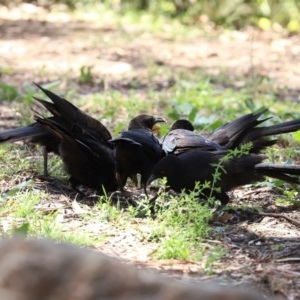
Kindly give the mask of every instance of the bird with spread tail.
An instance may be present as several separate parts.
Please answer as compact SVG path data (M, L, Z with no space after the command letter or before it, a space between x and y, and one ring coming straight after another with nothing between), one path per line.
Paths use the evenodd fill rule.
M50 117L44 117L40 114L36 113L35 118L36 122L26 127L6 131L0 133L0 142L11 142L21 140L27 141L33 143L41 144L45 149L44 171L47 172L47 153L53 151L61 157L65 168L70 177L69 181L72 187L76 190L79 185L83 185L95 189L100 193L114 191L118 189L118 182L116 176L116 166L114 154L114 144L110 142L112 136L109 131L102 123L90 116L62 97L48 90L37 84L35 84L51 101L47 101L34 97L35 101L47 109L53 115ZM155 117L143 114L132 119L129 124L128 129L133 130L150 129L157 130Z
M38 99L37 100L50 111L55 119L36 116L35 119L40 125L59 140L59 153L65 166L67 172L70 176L70 183L75 190L78 185L83 185L95 189L100 193L114 191L120 186L120 180L118 174L118 161L115 154L118 153L117 157L124 161L127 157L121 157L124 153L120 155L119 151L115 147L112 141L112 137L107 128L100 122L89 116L64 99L42 88L42 89L52 101L52 103ZM153 134L151 130L157 130L157 123L162 120L146 114L140 114L132 119L129 123L128 132L133 133L147 131ZM136 175L129 171L128 177ZM131 137L126 135L127 139Z
M155 165L147 182L148 186L154 179L166 177L168 186L172 189L178 192L184 190L189 191L194 189L196 182L203 183L208 180L215 187L202 190L204 197L213 196L220 201L224 205L230 201L227 192L239 186L263 180L265 176L276 178L292 183L300 184L300 166L296 165L279 165L263 163L265 157L261 152L267 147L276 143L277 139L272 137L279 134L293 132L300 129L300 120L293 120L274 125L266 126L258 126L270 118L258 119L268 110L264 110L254 114L248 114L222 126L213 132L204 136L195 133L189 129L176 128L170 131L162 140L162 147L167 154ZM248 143L248 152L233 156L231 151L237 148L240 149ZM214 175L218 166L221 173L220 178L215 180Z
M58 123L65 128L65 130L79 133L84 131L85 135L93 134L102 141L106 141L111 138L111 134L102 123L91 117L63 98L35 83L35 84L41 91L47 95L52 102L48 102L34 97L37 102L45 107L53 116L46 119L51 123ZM44 175L48 175L47 164L49 152L53 152L59 155L60 138L48 130L43 125L36 121L28 126L4 131L0 133L0 143L22 141L43 146L44 162Z
M48 90L36 84L49 98L51 102L35 98L37 102L44 106L52 115L52 117L46 118L40 115L35 116L36 122L52 137L57 141L58 147L58 153L62 160L67 173L70 175L69 181L72 188L78 191L77 186L82 185L95 189L100 193L113 191L117 188L115 177L115 164L112 153L112 146L109 142L111 135L108 129L99 121L88 115L67 100Z

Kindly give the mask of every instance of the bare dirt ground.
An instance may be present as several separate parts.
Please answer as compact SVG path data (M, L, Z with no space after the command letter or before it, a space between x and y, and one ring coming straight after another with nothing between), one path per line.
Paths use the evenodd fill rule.
M175 41L159 34L153 35L141 32L134 26L125 25L118 27L106 18L103 22L94 19L79 21L67 13L48 15L44 9L26 5L10 10L0 7L0 82L20 87L33 81L45 82L62 78L78 77L80 66L85 65L94 65L93 74L99 78L105 76L111 88L123 76L143 76L149 60L166 65L175 70L201 69L212 75L223 73L230 78L240 78L235 82L228 80L238 88L244 84L243 79L252 76L265 76L272 80L275 92L292 101L299 101L300 83L300 37L268 32L261 32L251 29L238 32L227 32L213 37L212 32L183 40ZM136 233L128 231L124 232L109 228L107 224L86 224L81 220L75 218L68 224L76 229L99 231L114 230L116 236L100 246L98 250L121 258L142 267L154 268L165 274L179 278L188 278L196 281L213 280L221 284L231 284L235 286L251 286L261 291L263 299L267 294L277 299L300 299L300 255L299 206L286 208L275 206L274 200L277 196L272 190L265 188L250 189L246 188L234 192L234 196L239 199L235 205L259 203L266 212L280 214L298 221L298 225L283 217L279 218L272 216L256 216L249 220L249 214L242 212L239 220L229 220L228 225L224 225L224 220L213 224L213 239L227 250L227 255L214 265L214 275L208 275L203 272L203 265L199 262L170 260L156 261L151 258L155 247L146 241L141 241ZM71 218L81 213L69 204L74 194L70 192L66 194L54 195L49 201L48 207L55 206L64 209L64 218ZM17 117L12 104L0 102L1 129L13 126ZM80 85L81 92L100 91L104 87L96 84L90 87ZM42 186L46 183L36 181ZM141 225L143 229L143 220L140 218Z

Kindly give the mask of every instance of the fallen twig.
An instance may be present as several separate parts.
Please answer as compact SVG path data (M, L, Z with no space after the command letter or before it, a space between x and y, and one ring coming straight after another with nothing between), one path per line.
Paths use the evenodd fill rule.
M289 257L285 258L277 259L276 262L284 263L286 262L290 263L288 262L300 262L300 257Z
M261 213L257 213L261 216L267 216L277 218L283 218L285 219L289 222L298 227L300 227L300 222L292 218L282 214L275 213L259 212Z

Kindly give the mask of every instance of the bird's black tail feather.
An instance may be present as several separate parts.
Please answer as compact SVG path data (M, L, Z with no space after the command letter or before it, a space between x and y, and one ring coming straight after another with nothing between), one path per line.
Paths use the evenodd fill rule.
M300 165L293 165L295 164L287 165L282 165L272 164L263 163L255 165L255 170L260 173L259 174L270 177L282 180L287 182L296 184L300 184Z
M33 138L45 133L45 131L41 125L39 124L35 123L25 127L24 127L13 129L8 130L0 132L0 143L9 142L23 141L30 140Z
M274 125L268 126L257 127L253 128L244 136L242 143L252 142L252 146L251 153L258 153L265 148L274 144L277 142L277 138L269 138L267 137L279 135L285 133L289 133L294 132L300 129L300 120L299 119L295 120L289 121Z
M266 121L270 119L270 117L260 119L261 116L269 110L265 109L255 114L248 114L241 117L220 127L209 136L209 138L223 146L230 149L234 148L239 147L243 144L247 143L252 142L251 153L258 153L265 148L274 144L278 141L275 136L285 133L289 133L294 132L300 129L300 119L289 121L283 122L279 124L268 126L259 126Z
M247 135L247 139L250 140L254 140L258 138L281 134L294 132L298 130L300 130L300 121L298 118L297 120L287 121L279 124L273 125L266 127L257 127L252 129Z
M260 120L259 119L262 115L268 111L268 109L264 109L259 112L255 114L251 113L240 117L235 120L225 124L217 129L211 134L207 137L210 139L219 144L228 148L234 148L240 145L240 144L247 132L255 127L260 124L269 119L267 118Z
M38 98L34 97L36 101L45 107L54 116L62 119L69 124L69 127L74 129L74 127L82 127L88 130L80 129L80 131L88 131L99 139L106 141L112 138L111 134L105 126L99 121L91 117L67 100L35 83L34 83L52 102L45 101ZM80 126L77 125L80 124Z

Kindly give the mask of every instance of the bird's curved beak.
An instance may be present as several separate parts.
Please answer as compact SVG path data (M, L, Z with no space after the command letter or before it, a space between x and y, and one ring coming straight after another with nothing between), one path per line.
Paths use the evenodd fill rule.
M167 123L167 122L164 118L158 117L156 119L155 117L154 124L151 129L153 133L154 133L159 136L160 134L160 124L158 123Z

